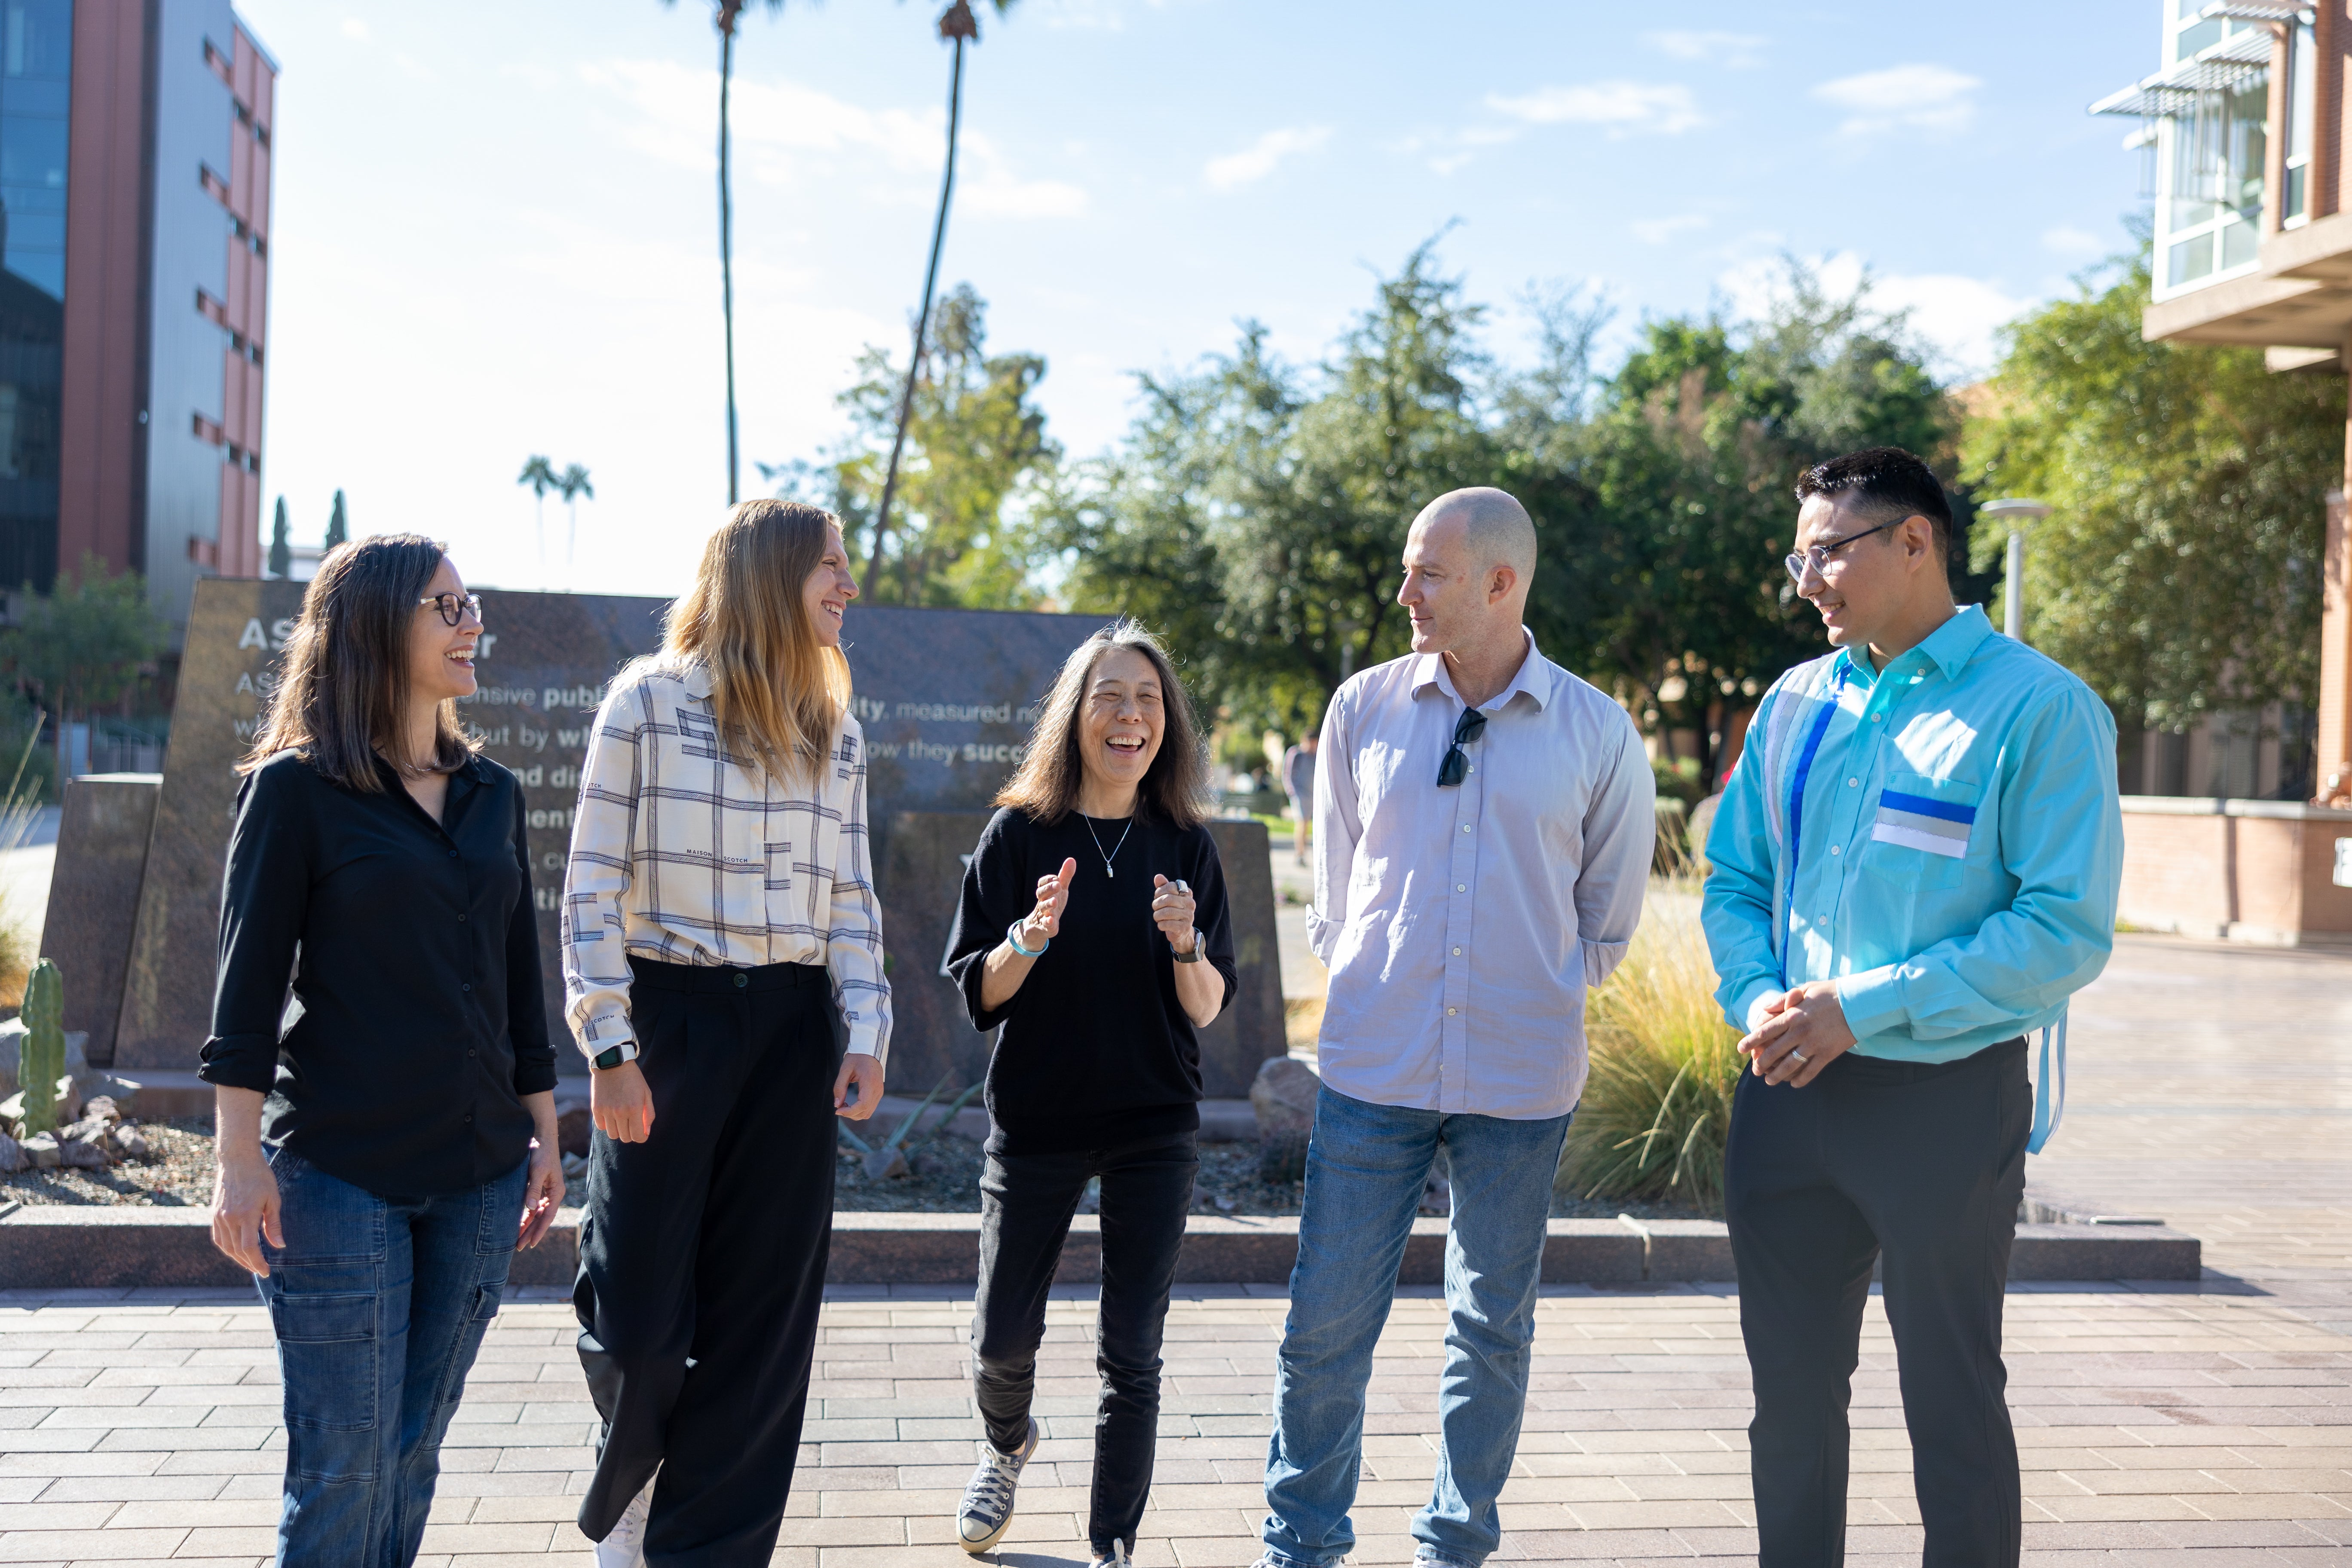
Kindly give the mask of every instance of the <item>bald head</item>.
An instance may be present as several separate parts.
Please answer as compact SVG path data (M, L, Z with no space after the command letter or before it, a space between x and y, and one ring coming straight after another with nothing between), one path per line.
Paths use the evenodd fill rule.
M1523 506L1507 491L1493 487L1473 487L1450 491L1429 503L1417 519L1414 526L1433 531L1441 525L1459 526L1475 570L1485 571L1499 565L1512 568L1522 586L1531 579L1537 561L1537 537L1533 522Z

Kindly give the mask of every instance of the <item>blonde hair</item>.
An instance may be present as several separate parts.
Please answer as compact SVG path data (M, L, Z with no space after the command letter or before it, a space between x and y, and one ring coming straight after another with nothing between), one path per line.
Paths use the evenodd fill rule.
M1160 640L1136 620L1125 616L1096 631L1068 656L1052 689L1041 705L1024 761L994 798L994 805L1021 809L1034 821L1050 825L1060 821L1076 806L1085 774L1081 756L1081 710L1097 667L1109 653L1121 648L1138 653L1150 664L1160 683L1163 721L1161 745L1138 789L1137 816L1189 830L1205 821L1208 789L1205 746L1188 696Z
M850 671L841 649L820 644L807 614L803 588L823 560L836 518L815 506L757 499L736 506L708 542L692 587L669 608L665 624L665 653L673 659L700 661L710 674L714 719L730 748L746 752L781 781L814 784L849 706Z

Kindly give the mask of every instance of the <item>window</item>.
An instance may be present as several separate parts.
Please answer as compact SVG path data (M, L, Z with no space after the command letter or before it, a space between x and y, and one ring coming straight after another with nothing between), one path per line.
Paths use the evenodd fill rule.
M2284 188L2279 205L2283 227L2298 225L2309 218L2308 169L2314 137L2316 57L2315 35L2311 26L2297 26L2290 42L2287 92L2287 121L2284 156Z
M2209 0L2169 0L2165 56L2176 95L2163 111L2158 211L2158 293L2188 287L2256 266L2261 236L2269 132L2267 122L2272 34L2267 26L2252 22L2200 16ZM2286 198L2300 198L2310 139L2308 86L2304 87L2301 153L2295 150L2293 116L2289 126L2290 190L2281 192L2281 216L2298 210ZM2290 47L2290 71L2296 72L2295 48Z

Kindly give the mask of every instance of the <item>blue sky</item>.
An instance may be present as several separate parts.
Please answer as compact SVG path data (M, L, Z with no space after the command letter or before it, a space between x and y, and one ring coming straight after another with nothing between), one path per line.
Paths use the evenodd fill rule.
M1240 318L1265 321L1280 353L1312 361L1415 244L1453 222L1438 255L1494 310L1490 346L1518 355L1526 322L1512 301L1532 282L1584 281L1617 303L1620 341L1644 316L1759 303L1784 251L1826 263L1833 279L1869 269L1959 377L1989 366L1996 327L2126 241L2141 177L2121 121L2085 117L2085 103L2155 68L2158 0L1890 5L1314 4L1286 0L1022 0L968 58L963 167L941 282L970 281L990 302L991 347L1044 353L1049 426L1075 456L1099 450L1126 426L1135 370L1170 370L1231 345ZM446 538L470 580L509 586L675 593L725 501L715 199L715 41L705 0L240 1L240 12L280 62L265 496L288 498L298 539L316 541L340 486L361 531L412 527ZM759 493L754 461L814 456L844 426L833 400L865 342L904 348L939 179L948 54L932 35L932 0L795 3L744 22L736 80L738 348L746 493ZM589 466L596 487L568 552L563 508L549 500L543 546L516 473L531 452Z

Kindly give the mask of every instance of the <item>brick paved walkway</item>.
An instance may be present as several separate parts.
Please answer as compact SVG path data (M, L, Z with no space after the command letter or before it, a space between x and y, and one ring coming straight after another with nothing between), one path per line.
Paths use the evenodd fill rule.
M2011 1394L2025 1455L2029 1561L2047 1568L2338 1568L2352 1562L2352 1234L2345 1180L2352 1126L2352 963L2132 941L2078 1011L2070 1120L2034 1177L2120 1207L2152 1209L2206 1234L2217 1274L2203 1286L2021 1288L2010 1299ZM0 1563L266 1562L282 1457L266 1318L247 1296L36 1300L0 1293ZM1507 1562L1753 1560L1745 1464L1746 1373L1729 1291L1683 1287L1644 1291L1552 1289L1540 1306L1537 1385L1505 1510ZM961 1349L971 1305L948 1289L844 1288L827 1309L809 1438L778 1563L958 1564L949 1514L972 1457ZM589 1560L571 1521L589 1458L591 1423L563 1304L512 1301L494 1327L449 1445L425 1561L479 1568ZM1171 1310L1160 1479L1139 1561L1150 1564L1240 1564L1252 1561L1278 1291L1195 1289ZM1400 1300L1380 1350L1356 1562L1407 1561L1406 1521L1427 1492L1442 1308L1424 1290ZM1079 1563L1091 1411L1090 1303L1071 1291L1054 1304L1039 1410L1048 1429L1002 1563ZM1919 1542L1888 1339L1874 1309L1856 1387L1852 1548L1858 1568L1916 1561Z

